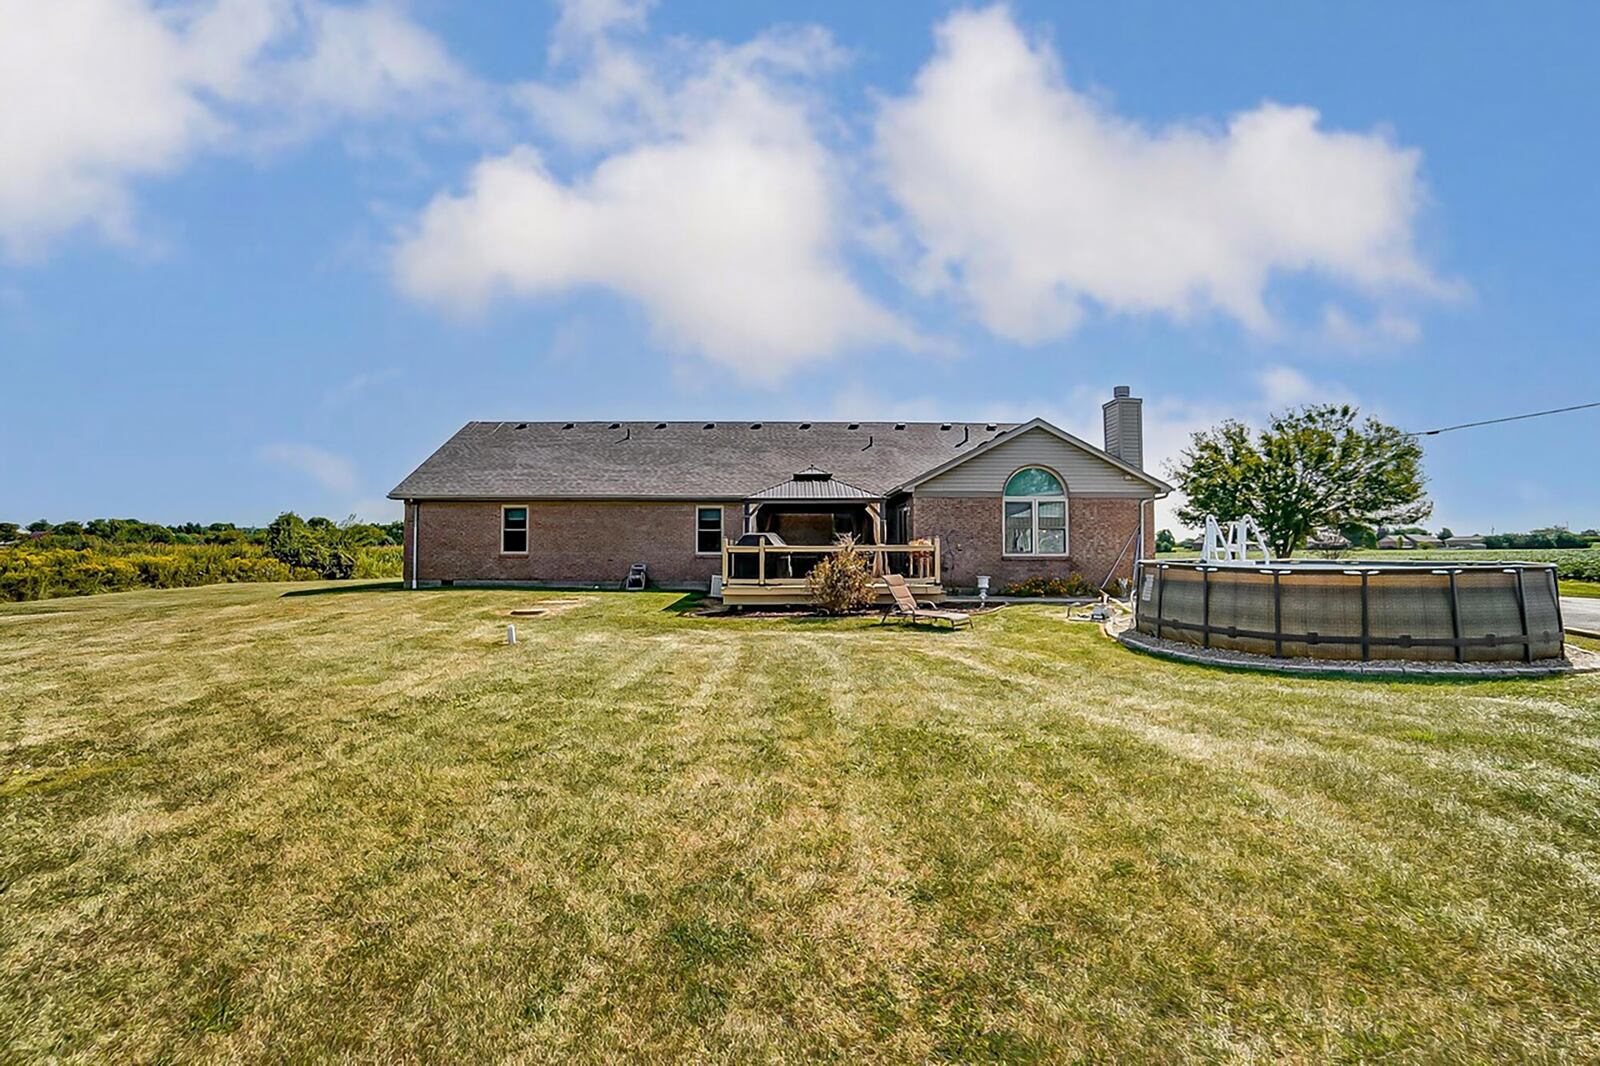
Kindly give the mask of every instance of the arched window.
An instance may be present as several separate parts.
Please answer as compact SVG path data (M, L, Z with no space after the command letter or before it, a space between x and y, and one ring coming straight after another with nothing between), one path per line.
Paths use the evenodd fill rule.
M1026 467L1014 473L1004 486L1003 550L1005 555L1029 555L1058 556L1067 554L1067 500L1064 486L1056 475L1041 467Z

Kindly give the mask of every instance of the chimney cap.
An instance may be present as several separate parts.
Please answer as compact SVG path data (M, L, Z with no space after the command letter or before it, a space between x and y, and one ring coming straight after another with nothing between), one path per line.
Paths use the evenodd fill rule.
M1132 395L1130 386L1124 385L1119 385L1114 387L1113 394L1115 398L1128 398Z

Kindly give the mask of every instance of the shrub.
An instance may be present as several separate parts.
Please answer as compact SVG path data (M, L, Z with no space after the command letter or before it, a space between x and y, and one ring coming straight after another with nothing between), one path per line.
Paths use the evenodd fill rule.
M1099 590L1076 572L1064 578L1049 578L1035 577L1003 587L1000 595L1021 597L1084 598L1098 595Z
M290 567L307 569L326 579L345 579L354 575L356 567L356 554L349 545L346 531L325 518L313 518L309 523L292 512L284 512L270 524L267 531L267 550L271 556Z
M190 543L197 535L175 530L168 541L130 543L86 533L72 536L53 534L0 547L0 601L20 601L144 588L181 588L220 583L316 580L329 571L329 553L313 544L292 563L269 554L260 544L251 542L243 531L219 526L206 532L208 538L219 535L224 539L202 544ZM343 547L343 557L335 560L341 568L347 560L351 577L383 578L400 576L403 549L397 546ZM144 523L128 523L116 528L116 520L94 520L101 532L123 530Z
M402 573L403 548L396 546L385 546L362 547L356 551L353 577L366 579L401 577Z
M865 555L855 550L852 538L841 538L841 550L826 555L813 567L807 577L808 594L813 605L825 614L841 615L864 609L875 600L874 582Z

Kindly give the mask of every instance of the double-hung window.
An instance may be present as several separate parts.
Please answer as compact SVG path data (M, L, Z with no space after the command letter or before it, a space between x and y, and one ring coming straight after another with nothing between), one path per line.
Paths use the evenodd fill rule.
M1067 519L1067 500L1064 486L1056 475L1041 467L1027 467L1014 473L1006 483L1003 504L1003 552L1007 555L1062 556L1068 552Z
M696 508L695 550L698 555L717 555L721 553L722 537L722 508L718 506L701 506Z
M528 522L529 514L527 506L502 506L501 511L502 518L501 537L501 554L528 554L529 534Z

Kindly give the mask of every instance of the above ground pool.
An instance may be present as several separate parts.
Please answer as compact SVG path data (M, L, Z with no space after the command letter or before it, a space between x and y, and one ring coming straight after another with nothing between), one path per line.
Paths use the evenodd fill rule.
M1556 569L1551 565L1520 563L1419 563L1311 562L1254 564L1143 560L1136 565L1135 629L1150 636L1203 646L1286 658L1374 660L1390 659L1468 662L1547 659L1562 656L1564 649Z

